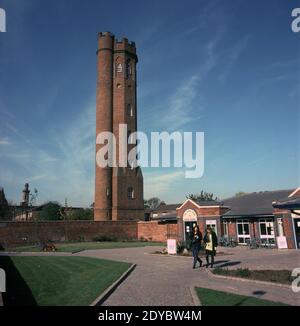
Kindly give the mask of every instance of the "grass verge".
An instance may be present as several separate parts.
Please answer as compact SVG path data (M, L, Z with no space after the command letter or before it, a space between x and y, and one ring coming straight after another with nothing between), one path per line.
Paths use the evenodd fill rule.
M226 292L213 290L204 288L200 288L196 287L196 292L200 301L203 306L285 306L285 304L257 298L234 294Z
M264 281L283 284L287 284L290 285L294 279L291 275L291 271L287 270L253 270L238 268L240 269L232 269L216 268L212 271L214 274L232 277L237 277L249 279L254 280Z
M160 242L153 242L131 241L126 242L118 241L105 241L101 242L94 242L60 243L55 243L55 246L58 252L79 252L84 250L95 249L104 249L125 248L135 247L156 246L165 246L165 244ZM20 246L8 249L9 251L14 252L40 252L42 248L38 245L33 245L29 246Z
M107 288L114 282L129 268L131 264L123 262L119 262L83 257L58 257L50 256L22 257L18 256L12 257L0 256L0 267L6 271L7 283L7 292L3 294L4 305L34 305L67 306L76 305L85 306L90 304Z

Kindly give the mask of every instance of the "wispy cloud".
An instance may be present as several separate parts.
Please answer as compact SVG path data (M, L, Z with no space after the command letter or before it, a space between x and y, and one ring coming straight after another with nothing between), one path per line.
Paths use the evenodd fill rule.
M18 128L11 124L7 124L7 129L11 131L14 136L13 146L2 146L6 150L1 150L0 157L6 160L1 162L2 167L5 163L5 170L6 174L15 177L6 178L1 174L0 181L15 187L26 182L32 183L32 187L36 187L39 191L39 202L54 200L62 202L68 196L70 205L77 205L88 206L93 200L93 191L94 187L93 180L94 159L95 119L94 115L95 107L91 104L82 109L79 115L74 117L72 123L62 127L59 132L55 132L51 129L46 136L47 140L47 146L43 143L28 138L25 132L21 132ZM1 139L0 145L6 143L6 139ZM14 174L17 165L18 175Z
M177 130L185 126L192 121L197 119L201 119L201 113L204 109L201 103L201 98L204 94L201 93L201 83L209 73L217 64L217 53L216 49L225 31L224 29L219 29L216 34L203 48L204 56L204 61L197 65L195 67L194 73L186 78L177 88L173 94L169 98L166 102L164 107L161 111L161 119L157 119L158 126L164 126L164 128L168 127L168 129ZM197 112L196 118L194 113Z
M44 179L45 179L49 176L47 174L44 174L40 175L36 175L28 177L27 181L30 182L36 181Z
M155 172L148 172L144 173L145 194L145 198L149 198L154 196L158 196L162 198L170 191L172 187L177 187L179 186L175 183L182 181L184 177L184 171L181 170L177 171L179 170L168 173L160 172L153 171Z
M12 144L11 143L8 139L4 138L5 139L0 139L0 146L4 146Z
M234 45L229 48L228 54L226 58L226 64L224 70L219 77L219 80L223 82L226 81L235 65L240 57L247 47L247 46L249 42L250 36L245 36L234 44Z

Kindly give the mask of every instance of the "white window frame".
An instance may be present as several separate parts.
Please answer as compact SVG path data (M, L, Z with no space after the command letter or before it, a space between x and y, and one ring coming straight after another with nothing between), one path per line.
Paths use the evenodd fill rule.
M228 239L229 235L229 225L228 221L222 221L221 224L222 222L223 236L223 237L227 237Z
M250 221L247 219L238 219L236 225L237 234L238 242L239 245L247 245L247 239L249 239L251 238L250 231ZM244 225L246 224L248 225L249 233L250 234L246 234L244 229ZM243 232L242 236L241 234L239 234L238 226L241 225L242 225ZM245 240L243 241L245 242L239 242L240 238Z
M260 219L259 220L259 226L260 238L263 239L273 239L275 243L275 230L274 219L272 218L262 218ZM268 227L271 227L272 229L271 234L266 234L266 235L261 234L261 225L264 224L265 224L266 229L267 233L268 233Z

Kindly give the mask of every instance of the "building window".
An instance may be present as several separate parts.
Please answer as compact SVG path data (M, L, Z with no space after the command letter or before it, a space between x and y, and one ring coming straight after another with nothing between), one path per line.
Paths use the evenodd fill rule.
M229 233L228 227L228 223L227 221L223 221L222 224L222 236L227 237L228 239Z
M126 62L126 78L127 78L132 75L132 68L130 59L129 58Z
M133 117L133 109L131 104L128 104L127 107L127 114L129 117Z
M121 63L117 63L116 72L118 73L122 73L123 69L122 68L122 64Z
M250 238L250 227L249 220L237 220L237 225L238 243L241 244L247 244Z
M109 197L110 195L110 188L106 188L106 196Z
M133 187L129 187L127 191L128 200L129 199L134 199L134 191Z
M270 219L260 219L259 221L260 239L264 242L270 244L275 244L274 222L275 221L271 218L268 218Z

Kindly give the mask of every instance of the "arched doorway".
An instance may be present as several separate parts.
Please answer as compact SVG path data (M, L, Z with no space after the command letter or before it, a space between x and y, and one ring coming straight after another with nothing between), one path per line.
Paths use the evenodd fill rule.
M197 213L192 209L187 209L183 214L183 220L184 236L184 240L186 241L188 240L193 227L193 223L197 223Z

